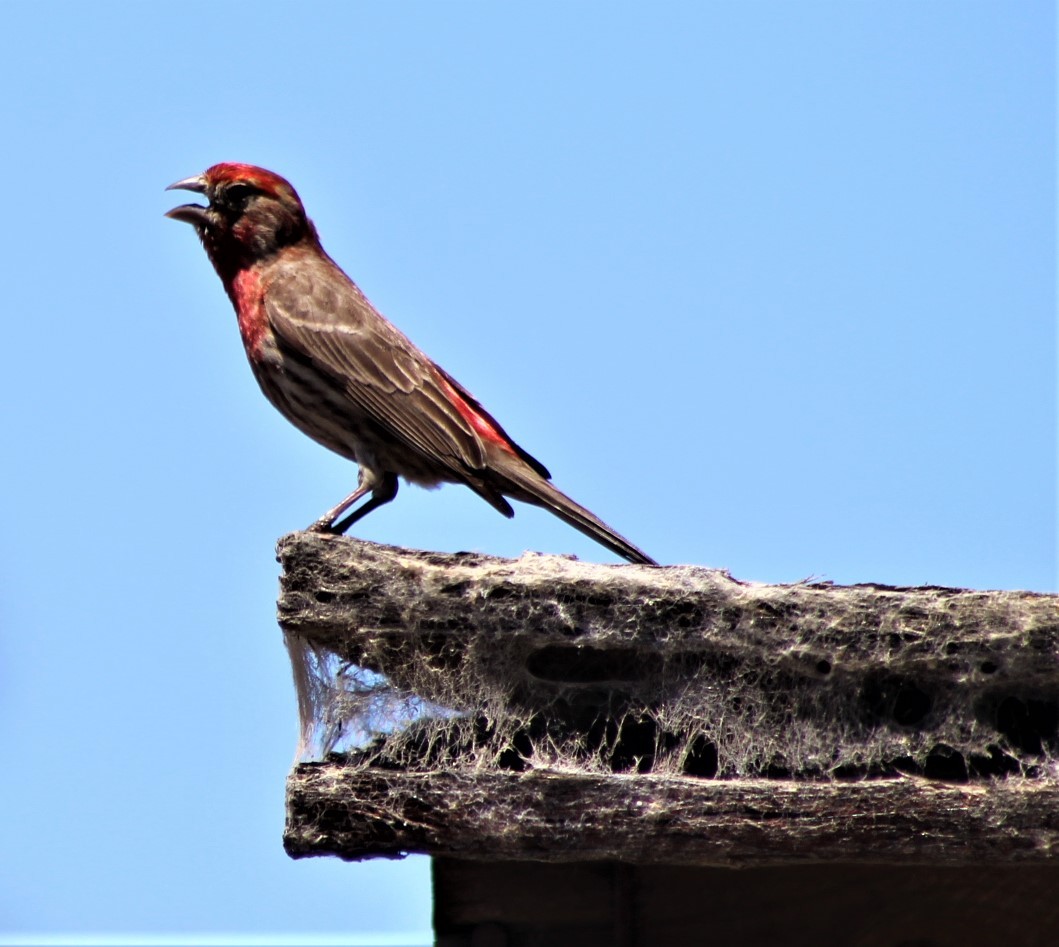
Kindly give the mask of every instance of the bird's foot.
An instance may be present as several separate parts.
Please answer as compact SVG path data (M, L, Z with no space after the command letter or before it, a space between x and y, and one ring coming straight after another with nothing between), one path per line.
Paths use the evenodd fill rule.
M326 534L336 534L333 520L325 516L315 521L307 527L306 531L310 532Z

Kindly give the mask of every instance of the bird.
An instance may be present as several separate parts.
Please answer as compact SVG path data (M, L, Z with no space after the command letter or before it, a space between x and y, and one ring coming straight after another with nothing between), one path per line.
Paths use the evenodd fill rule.
M518 445L470 392L379 313L355 283L323 249L317 232L293 186L277 173L250 164L223 162L167 187L203 195L208 204L188 203L171 209L165 216L193 226L234 308L242 341L253 373L264 395L289 421L314 440L359 466L356 489L307 528L316 532L343 534L359 519L397 497L399 478L429 489L448 482L466 485L507 518L515 514L508 498L544 508L630 563L658 565L652 558L554 486L547 468Z

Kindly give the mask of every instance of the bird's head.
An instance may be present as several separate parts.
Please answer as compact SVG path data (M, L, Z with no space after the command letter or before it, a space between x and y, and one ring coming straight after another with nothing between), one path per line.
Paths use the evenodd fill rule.
M174 183L166 190L183 189L204 195L209 205L185 204L169 210L165 216L194 225L215 267L222 275L251 264L306 238L316 239L315 229L307 217L298 194L285 178L265 169L241 163L219 163L200 174Z

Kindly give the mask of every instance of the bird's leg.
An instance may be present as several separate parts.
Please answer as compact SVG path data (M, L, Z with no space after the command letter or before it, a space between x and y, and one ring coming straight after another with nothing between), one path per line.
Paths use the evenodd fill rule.
M308 527L308 531L317 532L332 532L334 523L342 513L372 489L370 484L365 484L362 477L360 482L355 490L338 504L319 518Z
M356 522L373 510L391 501L396 497L399 485L397 475L387 472L373 489L371 499L339 522L330 526L329 531L338 534L343 534ZM350 502L344 501L338 510L338 515L356 500L346 499ZM364 488L360 487L355 493L362 492Z
M308 529L315 532L344 533L351 525L374 509L394 499L398 491L398 483L397 474L386 472L379 478L361 467L357 489L313 523ZM335 521L351 506L369 492L373 495L370 500L339 523Z

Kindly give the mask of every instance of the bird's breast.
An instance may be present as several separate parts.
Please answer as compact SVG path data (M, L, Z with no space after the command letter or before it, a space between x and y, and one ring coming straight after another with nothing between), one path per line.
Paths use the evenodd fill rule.
M247 353L252 361L259 361L263 356L263 349L266 337L270 332L264 304L264 289L260 274L257 270L251 268L242 270L234 276L228 289L237 317L240 333Z

